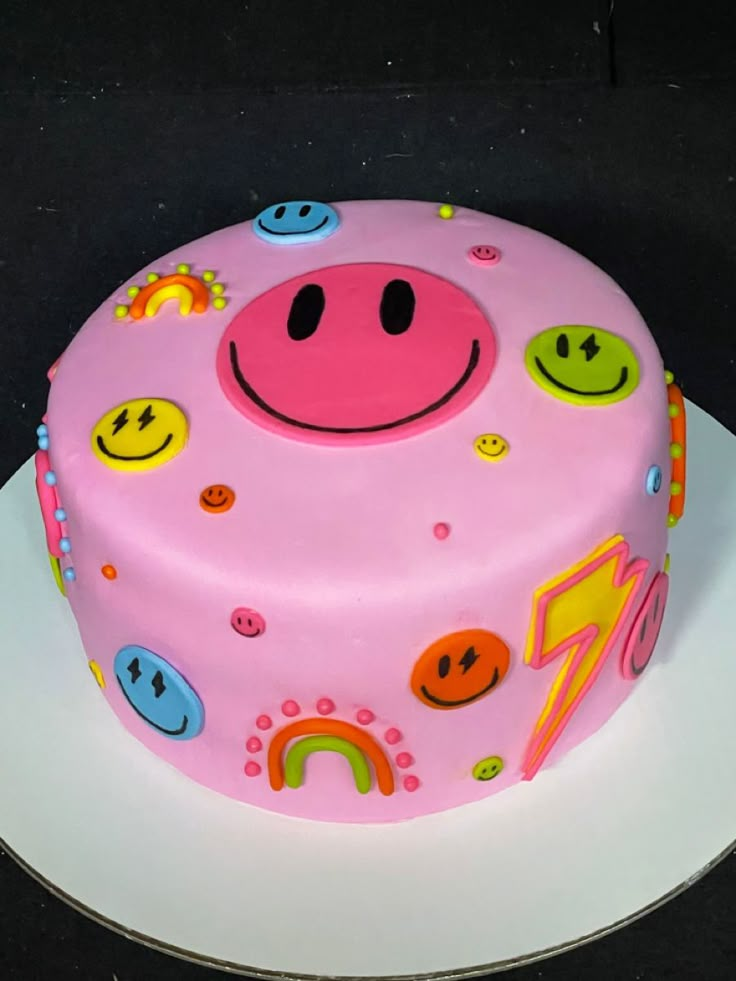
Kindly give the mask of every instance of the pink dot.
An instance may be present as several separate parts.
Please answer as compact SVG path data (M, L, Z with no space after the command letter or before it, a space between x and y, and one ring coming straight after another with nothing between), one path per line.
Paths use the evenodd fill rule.
M369 725L375 720L375 716L373 712L367 709L362 709L357 712L356 718L358 722L362 725Z
M420 780L415 776L411 775L404 778L403 783L404 789L408 792L413 792L417 790L420 785Z
M258 737L254 736L248 739L246 743L246 748L249 753L256 753L262 750L262 741Z
M402 738L402 733L396 728L391 728L386 731L384 738L386 742L390 745L394 745L400 742Z
M435 537L439 540L444 540L449 536L450 532L450 527L447 523L441 522L435 525L433 530Z
M245 774L249 777L254 777L258 776L261 772L261 766L257 762L253 761L248 761L245 765L244 770Z
M403 769L410 767L414 763L414 759L409 753L403 752L398 754L396 758L396 762L397 766Z
M324 715L328 715L335 711L335 704L330 698L322 698L317 701L316 707L319 714Z
M301 710L297 702L293 700L287 700L281 705L281 710L284 715L288 717L293 717L299 714Z
M267 715L262 715L257 718L256 723L257 728L263 731L271 728L273 724L271 718Z

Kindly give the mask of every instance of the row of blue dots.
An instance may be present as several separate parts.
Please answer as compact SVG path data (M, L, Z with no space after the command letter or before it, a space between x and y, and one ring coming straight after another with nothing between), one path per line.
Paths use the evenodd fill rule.
M49 445L48 430L46 424L40 424L35 431L38 438L38 446L40 450L47 450ZM69 538L63 536L59 541L59 547L62 553L67 554L71 552L71 544ZM73 567L64 568L62 575L64 580L68 582L74 582L76 579L76 573ZM43 478L48 486L55 486L57 482L56 474L52 471L48 471ZM54 510L54 518L59 522L66 521L67 517L65 510L61 507Z

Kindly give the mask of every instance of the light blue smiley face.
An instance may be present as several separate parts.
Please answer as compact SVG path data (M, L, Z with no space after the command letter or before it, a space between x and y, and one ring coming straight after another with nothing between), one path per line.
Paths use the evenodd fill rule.
M316 242L333 234L339 226L340 220L336 211L329 205L312 201L293 201L280 203L271 206L260 213L253 222L253 230L258 237L272 244L281 245L292 245Z
M647 473L645 486L647 495L654 496L659 492L662 484L662 471L660 467L652 464Z
M158 732L170 738L184 740L193 738L201 732L204 724L204 710L201 700L180 673L161 657L146 649L136 645L129 645L119 650L114 661L114 672L125 699L136 714Z

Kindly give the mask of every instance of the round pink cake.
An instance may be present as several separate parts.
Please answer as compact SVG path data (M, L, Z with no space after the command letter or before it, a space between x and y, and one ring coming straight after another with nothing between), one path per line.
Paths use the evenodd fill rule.
M93 675L120 722L155 754L204 786L250 804L302 818L348 822L392 822L463 805L534 777L600 728L632 690L651 659L668 596L667 537L684 510L685 406L643 320L621 289L592 263L541 233L467 209L420 202L366 201L329 205L305 201L277 203L251 221L213 233L145 267L91 316L52 371L48 412L38 430L37 483L53 571L73 610Z

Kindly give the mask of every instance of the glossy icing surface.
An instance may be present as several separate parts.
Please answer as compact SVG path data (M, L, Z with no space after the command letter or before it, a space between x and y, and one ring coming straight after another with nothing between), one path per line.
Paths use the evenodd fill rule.
M395 821L477 800L519 781L544 709L559 695L566 715L544 767L597 730L633 688L631 668L622 673L623 647L633 620L666 556L669 494L646 491L651 467L671 473L669 402L661 357L637 310L609 277L571 250L527 228L462 208L441 219L434 204L418 202L350 202L333 205L340 220L330 236L281 247L256 235L248 222L208 235L137 273L92 315L61 358L52 380L47 423L50 461L68 517L64 529L73 545L75 579L64 584L87 652L122 723L151 750L202 784L249 803L300 817L341 821ZM617 535L644 570L627 618L596 663L593 681L571 711L555 681L564 660L544 671L524 662L537 590L576 567ZM545 330L586 326L568 350L576 386L589 361L599 378L596 331L614 335L637 382L618 402L583 404L555 396L534 380L525 360L530 342ZM127 423L144 440L164 419L149 420L159 402L185 415L136 456L155 451L173 433L159 464L140 469L110 467L93 450L92 435L105 418L114 428L123 406L136 403ZM163 277L183 268L226 291L228 303L185 315L179 291L137 320L117 312L151 270ZM360 429L406 419L435 402L462 376L477 338L481 341L471 381L433 411L376 434L305 433L254 403L232 373L231 340L264 398L285 416L330 429ZM117 652L133 647L150 653L147 684L157 681L134 712L128 656L124 684L116 679ZM619 608L613 600L580 608L575 628L612 629L594 619ZM310 334L320 295L312 292L290 335L291 302L306 284L322 289L324 309ZM442 711L415 693L414 677L433 693L464 704ZM164 734L188 712L198 723L181 739ZM402 286L384 306L385 287L397 280L410 284L415 306ZM435 642L461 634L471 639L441 652ZM616 592L616 581L602 572L599 590Z

